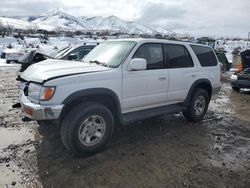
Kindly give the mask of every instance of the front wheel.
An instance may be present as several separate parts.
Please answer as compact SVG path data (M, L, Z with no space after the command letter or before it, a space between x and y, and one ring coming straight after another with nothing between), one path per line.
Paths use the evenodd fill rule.
M104 147L112 137L114 126L114 119L112 114L108 108L102 105L95 102L87 102L81 104L69 111L65 118L63 119L61 129L61 135L62 141L67 149L71 151L74 155L83 156L89 154L95 153L99 151L104 148Z
M207 111L210 100L208 94L206 90L198 88L194 93L188 106L186 110L183 111L183 114L185 118L189 121L196 122L201 121L205 115Z

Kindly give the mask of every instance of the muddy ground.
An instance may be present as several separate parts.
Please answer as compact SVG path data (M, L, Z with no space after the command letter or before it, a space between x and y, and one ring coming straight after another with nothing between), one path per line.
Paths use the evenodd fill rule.
M188 123L181 114L169 115L140 122L124 127L118 127L110 144L104 151L95 155L83 158L76 158L63 147L56 126L46 124L38 126L36 122L21 122L22 114L19 109L13 109L12 105L17 102L19 93L18 84L15 80L18 68L1 68L0 69L0 169L0 187L103 187L181 187L250 187L250 92L237 93L232 91L229 84L225 82L217 99L211 102L208 114L202 123Z

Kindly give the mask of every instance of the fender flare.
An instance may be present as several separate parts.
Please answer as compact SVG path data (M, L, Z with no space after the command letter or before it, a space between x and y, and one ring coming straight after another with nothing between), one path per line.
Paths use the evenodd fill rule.
M188 106L193 93L199 84L208 84L211 89L212 89L212 85L210 81L211 80L205 79L207 78L201 78L203 79L199 79L194 82L190 88L185 100L184 103L185 106Z
M109 89L105 88L92 88L90 89L85 89L77 91L69 95L62 103L65 104L65 105L67 109L67 106L76 100L79 99L86 97L90 97L96 95L105 95L110 97L114 100L117 110L117 115L118 113L120 119L121 115L121 104L119 98L115 92Z

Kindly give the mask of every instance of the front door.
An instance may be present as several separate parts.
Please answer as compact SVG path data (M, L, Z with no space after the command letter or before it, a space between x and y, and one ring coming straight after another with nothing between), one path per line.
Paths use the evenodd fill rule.
M167 92L168 74L168 70L164 68L164 64L163 49L162 44L158 43L147 43L141 45L134 54L132 58L142 58L146 59L147 63L147 69L140 71L133 71L123 70L123 80L122 103L122 113L125 113L133 111L141 110L154 107L161 106L165 104L167 100Z

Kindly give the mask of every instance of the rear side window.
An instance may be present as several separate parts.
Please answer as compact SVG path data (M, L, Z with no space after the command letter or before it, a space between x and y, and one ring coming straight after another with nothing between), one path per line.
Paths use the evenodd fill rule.
M164 65L163 62L163 53L162 44L153 44L149 43L151 44L144 44L138 48L138 49L135 53L133 57L134 58L141 58L146 59L147 63L147 70L158 69L162 69Z
M191 45L190 45L197 57L201 65L201 66L205 67L210 66L216 66L217 64L217 60L214 53L211 48L203 46Z
M168 68L178 68L193 67L193 62L191 57L185 46L172 44L164 44L164 48L165 56L166 63Z

